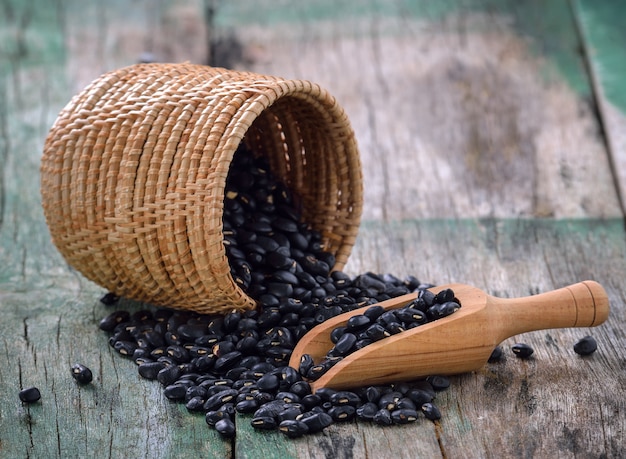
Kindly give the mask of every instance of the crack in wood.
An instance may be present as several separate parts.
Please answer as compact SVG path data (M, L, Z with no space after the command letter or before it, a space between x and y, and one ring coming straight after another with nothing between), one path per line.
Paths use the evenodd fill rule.
M619 152L613 151L611 142L609 140L608 135L607 122L601 109L600 104L602 87L597 74L591 61L593 50L589 49L588 39L586 36L578 8L574 4L574 0L568 1L570 15L573 17L574 29L580 43L581 49L581 58L583 62L585 71L590 81L591 87L591 97L590 104L593 112L598 124L599 131L599 135L604 146L612 177L616 192L618 203L626 222L626 204L623 196L621 192L619 173L615 159Z
M442 459L447 459L447 456L445 447L443 443L443 428L440 422L441 421L435 420L437 421L433 421L433 423L435 427L435 433L441 456Z

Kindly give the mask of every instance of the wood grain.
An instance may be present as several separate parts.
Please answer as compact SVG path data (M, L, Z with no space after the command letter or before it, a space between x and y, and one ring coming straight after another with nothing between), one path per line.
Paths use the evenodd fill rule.
M220 2L211 28L204 21L207 3L199 0L108 2L60 0L50 2L3 0L0 11L0 457L317 457L547 457L621 457L626 439L626 371L625 301L626 243L624 223L600 124L588 99L593 92L579 57L574 20L567 2L469 2L362 2L357 14L352 2ZM51 244L41 209L38 178L39 159L47 130L70 97L101 72L132 63L150 54L157 60L204 62L212 50L248 69L310 79L324 85L347 109L360 141L366 185L366 217L346 271L353 275L366 271L412 274L435 284L458 282L474 285L495 296L516 297L547 291L590 278L606 287L612 310L607 322L598 328L532 332L504 341L505 360L452 379L452 387L435 398L444 416L438 424L422 419L408 426L387 428L361 423L334 424L322 433L296 440L252 430L246 416L237 417L238 435L234 441L222 440L201 418L166 400L158 384L139 378L134 364L115 353L96 324L110 310L97 301L103 291L67 266ZM71 377L69 366L78 359L95 371L92 386L78 387ZM573 353L572 344L586 334L594 334L600 350L585 359ZM19 389L34 384L42 390L42 402L24 406L17 397ZM512 355L510 345L522 340L536 349L532 359L523 362ZM124 302L121 306L135 311L146 305ZM601 46L593 61L600 66Z
M574 21L565 2L551 2L547 13L534 15L533 36L520 35L514 25L522 21L529 11L495 5L451 11L447 14L431 11L425 2L408 14L400 8L371 16L348 15L340 20L324 17L318 21L287 21L300 12L306 18L307 6L297 6L286 16L273 8L253 22L244 12L238 17L236 1L229 6L231 24L243 46L257 60L240 64L257 71L315 80L328 89L346 109L355 128L364 163L378 166L364 169L365 193L364 219L393 220L399 218L553 216L616 216L621 212L614 193L611 172L593 110L576 91L591 92L582 62L566 58L569 72L578 85L574 89L531 43L547 41L552 48L580 46L575 40ZM555 11L561 11L560 33L553 33ZM272 28L263 26L272 18Z
M619 189L622 207L626 201L626 137L625 133L626 123L626 92L623 88L622 76L626 63L626 51L622 45L626 37L622 25L626 16L623 6L618 3L604 0L599 2L579 1L573 2L573 7L588 63L588 68L593 86L595 99L602 121L606 142L610 152L611 163L615 180Z

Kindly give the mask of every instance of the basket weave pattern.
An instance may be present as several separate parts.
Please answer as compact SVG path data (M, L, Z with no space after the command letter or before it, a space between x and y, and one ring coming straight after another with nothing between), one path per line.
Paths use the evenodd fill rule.
M71 100L58 116L46 140L41 167L41 191L44 211L53 241L66 260L89 279L118 295L158 305L215 313L254 308L256 304L233 281L224 248L222 219L225 183L232 157L241 141L245 141L251 151L267 158L273 174L286 183L302 200L303 218L321 232L325 249L335 254L338 270L345 264L356 238L362 207L362 179L357 147L347 116L331 95L314 83L189 64L140 64L104 74Z

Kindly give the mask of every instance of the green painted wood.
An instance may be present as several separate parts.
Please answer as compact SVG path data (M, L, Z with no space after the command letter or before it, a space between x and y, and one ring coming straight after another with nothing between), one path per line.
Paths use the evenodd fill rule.
M206 426L203 417L193 416L164 398L160 386L140 381L133 363L118 357L108 345L106 336L94 327L106 311L98 301L101 289L83 279L68 267L51 243L43 215L39 190L39 160L47 131L58 113L74 92L72 76L68 74L67 25L70 3L38 1L31 2L3 2L0 18L0 200L2 207L0 222L0 414L0 457L225 457L231 455L232 445ZM79 360L93 369L95 377L93 385L79 387L71 377L70 366ZM24 406L17 397L18 390L32 385L39 387L42 393L41 403ZM150 6L144 2L140 9L145 13Z
M392 452L399 457L433 457L443 450L448 457L474 457L504 454L508 457L521 457L533 451L540 458L552 451L576 446L578 452L615 457L621 446L625 407L621 394L626 384L623 369L625 339L621 325L626 318L622 277L626 269L626 247L622 220L588 220L426 220L389 223L366 222L349 267L357 272L368 269L399 274L415 273L424 280L440 283L455 281L469 282L499 296L528 295L591 277L607 287L613 309L608 323L597 329L536 332L523 336L535 349L536 359L522 363L509 352L504 364L493 364L478 373L452 378L452 387L436 397L444 416L439 428L424 419L410 426L386 429L362 424L333 425L323 433L292 442L276 432L256 432L249 426L250 416L237 416L238 434L234 451L238 457L343 457ZM32 289L26 292L7 292L3 286L0 365L1 446L4 457L74 457L93 452L93 456L170 457L178 452L194 457L213 454L220 444L228 451L229 443L219 439L202 418L163 398L159 383L141 380L133 363L117 354L106 344L106 335L97 329L98 320L110 310L97 302L102 291L66 270L54 287ZM591 358L581 359L570 350L573 342L590 332L597 338L601 349ZM93 368L96 379L91 386L80 387L70 378L69 365L79 360ZM42 389L42 403L24 407L17 398L19 388L34 384ZM145 305L128 303L120 305L134 311ZM598 442L598 432L605 431L606 441ZM506 349L517 340L507 340Z
M622 112L626 112L626 91L624 87L624 80L620 77L626 69L626 49L623 45L626 41L626 31L623 26L626 15L626 11L622 2L615 0L607 0L593 1L577 0L572 3L580 19L580 24L586 44L589 48L587 55L591 62L591 66L597 74L598 83L602 86L602 95L609 102L619 108Z
M250 416L237 416L239 432L235 440L223 440L205 424L204 419L165 399L158 383L140 379L133 362L116 354L107 343L107 335L96 328L99 320L111 310L97 301L104 292L66 265L50 241L41 210L38 177L39 158L48 127L72 94L103 70L132 63L143 50L183 58L190 47L170 48L155 38L165 30L164 22L201 42L202 3L175 1L170 7L146 1L109 3L106 13L100 2L44 1L3 1L0 11L0 339L0 457L265 457L620 457L624 442L626 406L622 396L626 388L624 323L626 316L623 276L626 271L626 243L622 214L600 219L592 205L582 219L554 219L480 218L479 209L467 218L365 220L347 269L352 275L366 270L416 275L432 283L467 282L500 296L515 296L541 292L589 278L599 281L609 292L612 310L608 323L596 329L534 332L522 338L535 347L535 359L523 363L511 356L476 373L452 378L452 387L436 397L444 417L437 425L422 419L409 426L386 428L358 423L334 424L326 432L293 441L276 432L260 433L249 427ZM393 156L364 157L364 171L389 168L392 160L411 161L412 143ZM600 350L587 359L572 353L571 344L588 332L599 340ZM453 206L465 197L443 187L436 195L422 182L417 191L434 205L440 200ZM94 384L78 387L68 369L77 360L94 369ZM42 402L26 406L17 399L19 389L34 384L42 390ZM413 200L390 193L382 202L391 207L408 207ZM506 181L500 180L482 199L489 205L496 201ZM565 177L579 164L576 156L564 155L561 166ZM559 122L549 117L542 120L556 138L561 132ZM336 34L337 46L327 53L332 59L341 58L342 34ZM600 156L585 173L600 175L604 162ZM363 73L344 72L349 85L357 85ZM410 141L392 131L387 136L400 147ZM146 305L124 301L120 306L135 311ZM555 194L556 205L570 202L567 193ZM588 182L572 182L594 196ZM309 29L319 34L338 30L313 27ZM206 50L195 50L191 55L200 60ZM473 4L461 3L461 17ZM398 9L418 4L397 1ZM372 11L385 12L373 2ZM190 10L196 20L188 24ZM518 337L504 343L507 349Z
M577 17L579 30L584 44L583 48L588 61L588 67L594 86L594 96L602 122L603 131L609 150L614 177L620 191L622 207L626 201L626 122L626 88L623 81L623 75L626 68L626 51L623 45L626 38L623 25L626 18L626 13L620 1L601 0L596 2L584 1L572 1L574 11Z

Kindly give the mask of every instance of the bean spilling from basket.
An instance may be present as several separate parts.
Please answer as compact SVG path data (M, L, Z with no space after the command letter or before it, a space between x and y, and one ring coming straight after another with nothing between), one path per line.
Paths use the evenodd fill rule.
M134 358L142 377L157 380L163 384L165 397L185 403L188 410L205 412L207 423L226 436L234 435L234 416L236 412L253 414L251 425L258 429L278 429L290 438L319 431L334 421L345 421L357 418L384 424L413 422L421 411L429 419L439 419L439 411L432 403L436 391L449 387L447 378L433 378L412 384L364 388L356 392L324 390L312 394L309 381L314 375L304 375L288 366L289 357L298 340L314 326L336 315L417 290L422 292L414 305L412 317L408 308L403 321L396 317L397 312L375 316L376 306L368 310L374 327L377 319L395 317L380 338L444 316L454 311L453 307L443 311L441 302L414 277L401 280L392 275L363 274L353 278L340 271L330 272L335 263L334 256L322 249L320 234L301 220L297 199L288 188L274 178L263 158L254 158L248 151L238 151L233 159L225 190L223 229L225 246L234 281L261 305L257 310L214 316L164 309L155 311L143 310L133 314L118 310L102 320L100 328L112 333L110 343L120 354ZM452 291L440 293L439 297L451 301L454 296ZM363 337L359 341L360 348L375 339ZM103 301L113 303L118 299L108 294Z
M332 423L357 419L384 425L415 422L421 412L427 419L438 420L441 414L433 402L436 392L450 386L447 378L434 376L421 381L343 391L321 389L312 394L309 382L329 368L292 368L288 366L289 357L298 340L314 326L336 315L414 291L421 292L416 302L392 314L382 313L374 305L361 319L354 319L359 325L335 332L336 343L327 360L335 360L375 340L453 313L459 306L450 290L433 294L426 290L432 285L420 283L413 275L401 280L391 274L379 275L369 272L353 278L340 271L330 272L335 263L333 255L322 250L320 234L301 221L297 198L269 172L269 165L261 158L254 158L248 151L237 151L226 182L223 225L224 242L234 281L260 304L256 310L216 316L167 309L113 312L101 321L100 328L112 334L108 342L121 354L133 359L142 377L160 382L168 399L184 403L189 411L205 413L206 422L226 438L235 435L235 413L252 414L251 425L257 429L277 429L290 438L320 431ZM118 298L109 293L101 300L114 305Z

